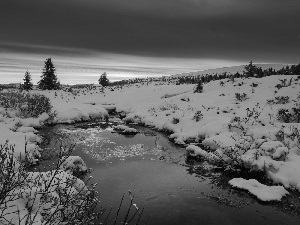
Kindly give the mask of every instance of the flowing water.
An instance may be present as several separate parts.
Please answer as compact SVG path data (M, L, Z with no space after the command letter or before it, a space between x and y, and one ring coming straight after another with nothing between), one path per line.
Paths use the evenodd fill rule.
M134 197L133 202L140 208L144 207L144 211L139 224L144 224L148 218L148 224L155 225L160 224L167 225L186 224L190 225L197 224L265 224L299 224L299 217L288 214L291 210L281 203L264 204L258 201L246 192L230 188L227 184L227 177L218 172L218 168L204 162L186 161L185 149L177 146L170 142L167 135L141 126L134 126L140 132L135 135L124 135L114 132L111 126L97 123L92 124L85 123L72 125L58 125L40 130L40 134L46 137L43 143L44 157L49 158L40 164L39 169L49 170L49 165L54 165L56 160L46 156L48 152L50 156L58 150L60 145L76 144L72 155L80 155L88 166L92 169L90 174L93 178L93 182L98 184L97 189L102 206L108 209L112 208L111 215L112 219L116 213L123 195L125 193L123 204L119 216L125 216L130 200L129 189Z

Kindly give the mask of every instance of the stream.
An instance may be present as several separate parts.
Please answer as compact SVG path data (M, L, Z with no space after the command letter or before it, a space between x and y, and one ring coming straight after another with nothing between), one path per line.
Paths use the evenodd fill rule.
M226 183L230 178L220 172L218 168L205 162L199 162L191 160L186 161L185 149L172 143L166 134L144 127L136 125L130 125L140 132L135 135L123 135L115 132L111 127L119 122L114 118L110 118L109 124L95 123L83 123L68 125L61 124L44 128L39 131L40 135L45 137L41 147L43 151L43 161L31 170L49 170L54 167L57 160L54 156L59 150L60 145L66 146L75 145L72 155L80 156L91 170L89 176L93 177L92 182L97 184L96 189L99 193L100 205L108 209L112 207L111 216L115 215L123 195L125 193L123 204L119 216L124 216L130 202L129 189L134 197L134 203L140 208L145 208L139 224L143 224L149 219L147 224L154 225L161 224L166 225L199 224L203 225L210 224L241 224L245 225L256 224L299 224L299 215L293 215L293 210L299 212L299 208L289 205L294 201L299 201L299 197L292 197L280 203L263 203L259 201L245 191L233 189Z

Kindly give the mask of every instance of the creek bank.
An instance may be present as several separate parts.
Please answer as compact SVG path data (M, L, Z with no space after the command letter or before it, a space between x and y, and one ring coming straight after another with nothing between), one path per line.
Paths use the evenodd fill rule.
M128 142L133 142L134 138L138 138L143 136L151 138L152 146L142 149L140 145L135 145L135 150L141 151L147 149L157 147L158 152L152 152L153 154L147 157L136 154L133 158L127 154L126 158L120 157L125 160L112 160L106 157L106 160L102 161L98 156L93 157L86 152L82 152L82 146L78 148L74 149L74 154L81 156L90 168L92 166L91 175L95 178L101 175L107 178L98 178L94 181L99 183L99 194L105 190L106 195L111 196L109 192L112 189L107 186L111 183L109 180L116 180L117 169L108 169L115 166L129 173L128 175L123 174L124 177L131 176L138 171L129 165L135 165L137 170L144 167L143 171L150 170L150 166L157 166L167 162L167 166L158 166L164 171L170 164L179 165L178 169L193 177L197 177L198 182L204 182L209 188L213 188L218 192L212 193L203 191L206 187L200 188L204 196L221 204L233 207L248 207L249 202L253 201L253 197L245 192L231 188L227 182L238 174L224 173L220 167L211 164L202 160L198 161L191 158L186 161L185 149L178 146L170 142L167 134L136 124L130 124L129 126L134 128L139 131L138 135L126 137L112 132L111 126L118 123L113 121L109 123L85 123L69 125L57 125L52 131L61 141L57 142L50 140L51 144L58 144L62 141L66 143L71 143L76 139L83 141L83 138L79 136L74 132L70 133L57 131L64 129L74 131L79 128L85 130L98 130L100 135L104 134L115 135L113 140L121 139ZM297 199L297 192L292 192L292 195L284 198L281 203L275 202L268 203L266 206L272 206L287 213L294 214L298 214L298 202L294 201ZM123 181L119 184L123 187L123 192L129 189L137 195L142 192L142 188L137 182L142 182L141 177L145 176L148 172L144 174L139 173L140 176L133 185L128 184ZM121 196L121 189L115 190L119 195L117 199L114 200L116 208ZM236 193L239 197L239 200L234 200ZM102 202L109 202L109 199L104 198ZM135 184L141 188L141 189L134 189ZM107 134L100 129L108 129ZM127 151L129 148L118 148ZM234 195L227 195L233 191ZM171 147L178 150L172 151ZM93 137L97 140L97 135ZM196 183L191 182L191 186ZM125 163L123 166L119 163ZM147 161L147 166L144 165ZM156 211L151 206L152 210ZM251 174L255 177L257 175ZM136 193L132 190L138 191ZM224 191L219 192L220 189ZM144 199L141 201L148 201ZM127 170L127 165L129 166Z

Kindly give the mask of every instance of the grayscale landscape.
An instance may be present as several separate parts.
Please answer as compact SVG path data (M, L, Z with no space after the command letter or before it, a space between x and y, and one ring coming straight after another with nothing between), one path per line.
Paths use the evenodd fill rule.
M239 0L84 0L2 0L0 9L0 225L140 224L187 225L204 224L208 225L299 224L300 212L300 34L298 27L300 3L295 0L279 1Z

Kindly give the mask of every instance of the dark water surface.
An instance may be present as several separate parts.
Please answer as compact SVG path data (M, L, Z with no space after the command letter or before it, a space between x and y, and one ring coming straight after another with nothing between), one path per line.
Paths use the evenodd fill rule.
M67 145L77 143L72 155L80 155L86 163L92 170L93 183L97 183L97 189L102 206L108 208L113 207L110 215L115 215L124 192L125 196L120 215L121 217L125 215L129 201L128 191L130 190L134 196L134 202L139 208L145 207L142 218L139 224L143 224L149 218L148 224L154 225L161 224L167 225L186 224L190 225L197 224L245 224L270 224L274 225L281 224L299 224L299 217L288 214L273 204L262 204L246 192L233 189L226 185L220 185L214 181L214 177L219 176L218 173L210 173L206 176L193 173L192 168L214 168L206 163L185 162L185 149L174 145L168 139L167 135L147 128L136 126L140 134L125 136L114 132L110 126L87 124L58 125L41 130L40 134L46 137L45 141L42 146L45 152L51 152L58 151L60 144ZM40 167L45 166L45 170L50 169L47 165L55 163L55 159L50 158L41 163Z

